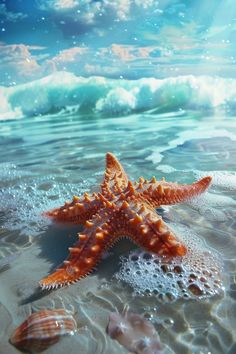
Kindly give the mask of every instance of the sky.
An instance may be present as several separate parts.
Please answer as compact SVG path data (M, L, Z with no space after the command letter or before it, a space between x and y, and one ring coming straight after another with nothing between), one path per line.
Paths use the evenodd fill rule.
M66 71L85 77L96 75L112 78L137 79L143 77L151 77L162 78L179 75L216 75L228 77L236 77L236 11L235 0L99 0L0 0L0 85L9 86L31 81L52 74L57 71Z

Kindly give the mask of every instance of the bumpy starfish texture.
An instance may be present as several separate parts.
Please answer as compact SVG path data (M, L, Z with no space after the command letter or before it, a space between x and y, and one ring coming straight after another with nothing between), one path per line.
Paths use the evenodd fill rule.
M161 217L157 214L155 209L161 206L183 202L203 192L208 188L212 177L206 177L190 185L182 185L175 183L167 182L163 179L159 182L154 177L149 181L141 177L138 182L132 183L128 178L122 166L112 153L106 153L106 169L104 179L101 185L101 192L90 194L86 193L81 197L75 196L63 206L44 213L55 221L76 223L85 225L83 232L78 234L78 239L74 246L69 249L70 255L55 272L40 281L41 286L48 289L73 283L86 276L93 270L102 256L116 241L125 236L130 238L134 243L150 252L160 255L172 256L184 256L187 248L178 240L176 236L163 221Z

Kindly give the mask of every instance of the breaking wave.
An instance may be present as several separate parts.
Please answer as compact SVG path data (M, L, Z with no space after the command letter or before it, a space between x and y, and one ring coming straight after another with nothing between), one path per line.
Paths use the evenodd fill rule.
M236 109L236 79L228 79L216 77L204 76L186 76L172 77L164 79L148 78L144 78L137 80L117 80L100 77L88 77L90 78L77 77L73 74L68 72L58 72L43 78L32 82L11 87L0 87L0 119L20 118L26 116L50 114L62 112L68 112L95 113L107 116L131 114L137 112L159 113L189 109L194 110L204 109L211 110L223 108L226 112L231 112Z

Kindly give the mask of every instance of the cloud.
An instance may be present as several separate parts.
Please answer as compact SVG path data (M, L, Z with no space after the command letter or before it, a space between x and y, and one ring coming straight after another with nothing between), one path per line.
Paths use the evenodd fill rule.
M86 63L88 48L84 47L74 47L60 51L57 55L49 59L47 54L43 54L44 47L34 45L28 46L21 44L16 44L8 45L0 42L0 85L9 85L21 83L34 80L57 71L64 70L73 72L76 74L81 74Z
M50 59L46 60L43 64L44 70L48 71L46 72L51 72L64 70L72 72L78 75L78 74L82 75L81 74L83 71L84 66L88 59L86 55L89 51L90 50L86 47L71 47L73 48L66 49L61 51L55 56Z
M38 1L39 8L42 10L55 9L53 10L59 11L64 10L71 9L79 5L79 1L75 0L48 0L44 1Z
M158 46L150 46L126 45L115 43L108 47L95 48L83 47L74 47L63 50L51 58L45 56L48 54L43 54L44 47L32 45L28 46L21 44L7 45L0 42L0 85L12 85L26 82L43 77L54 72L63 70L74 73L75 75L88 76L94 75L115 78L136 79L142 77L162 77L195 73L200 74L219 74L223 73L232 75L232 58L221 56L201 56L191 53L186 52L186 45L184 50L175 51L172 55L163 55L165 48Z
M113 43L110 47L106 47L98 49L98 54L99 56L104 58L104 61L109 55L109 58L114 60L118 59L124 62L139 60L146 59L150 58L153 52L160 48L158 48L155 46L148 46L126 45Z
M56 56L51 59L52 60L56 63L60 63L64 64L65 63L74 62L81 59L79 58L84 55L88 52L88 48L86 47L71 47L73 48L66 49L62 51Z
M62 16L69 17L73 17L74 22L79 22L85 25L96 25L103 24L107 22L116 21L126 21L130 19L133 15L133 13L137 14L138 10L142 15L144 9L149 9L155 5L155 0L149 0L103 0L98 1L88 0L38 0L38 6L41 10L48 11L52 11Z
M24 82L40 77L44 74L44 69L37 61L36 57L31 54L30 49L31 48L23 44L19 44L5 45L4 43L0 43L0 79L0 85L7 85L11 84ZM35 48L33 45L33 51Z
M124 61L127 61L135 59L135 57L132 53L133 46L128 46L116 44L112 44L110 50L113 55Z
M43 46L37 45L27 45L27 48L30 50L37 50L35 51L40 50L44 50L48 48Z
M96 76L115 77L121 75L121 71L120 68L115 67L102 64L91 64L87 63L84 67L84 72L85 76L86 74L90 76L96 75Z
M134 45L126 45L114 43L108 47L97 48L95 56L91 48L90 50L90 56L91 60L87 59L84 65L83 70L85 75L102 75L108 77L119 78L135 78L140 77L140 68L143 75L147 74L146 73L146 69L150 70L150 56L152 52L156 50L156 47L151 46L147 47Z
M26 19L24 18L28 17L27 15L20 12L14 12L8 11L5 4L0 4L0 17L1 17L6 20L12 22L17 22L15 21Z

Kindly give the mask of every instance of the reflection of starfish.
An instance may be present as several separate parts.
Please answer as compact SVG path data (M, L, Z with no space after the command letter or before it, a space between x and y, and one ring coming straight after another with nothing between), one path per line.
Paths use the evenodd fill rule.
M43 288L53 288L75 282L89 274L101 258L104 252L123 236L127 236L140 246L155 254L171 256L184 256L187 248L179 242L174 234L163 221L154 209L162 205L174 204L184 201L201 193L207 189L211 181L211 177L206 177L190 185L180 185L176 183L170 183L163 180L158 182L154 177L149 181L141 177L137 183L129 181L123 168L116 158L110 153L106 154L106 170L104 179L101 185L101 193L85 194L81 197L74 196L72 202L66 202L64 206L45 213L48 217L52 217L55 221L68 222L85 225L84 231L78 235L78 240L73 248L69 248L70 254L68 259L56 271L39 282Z

